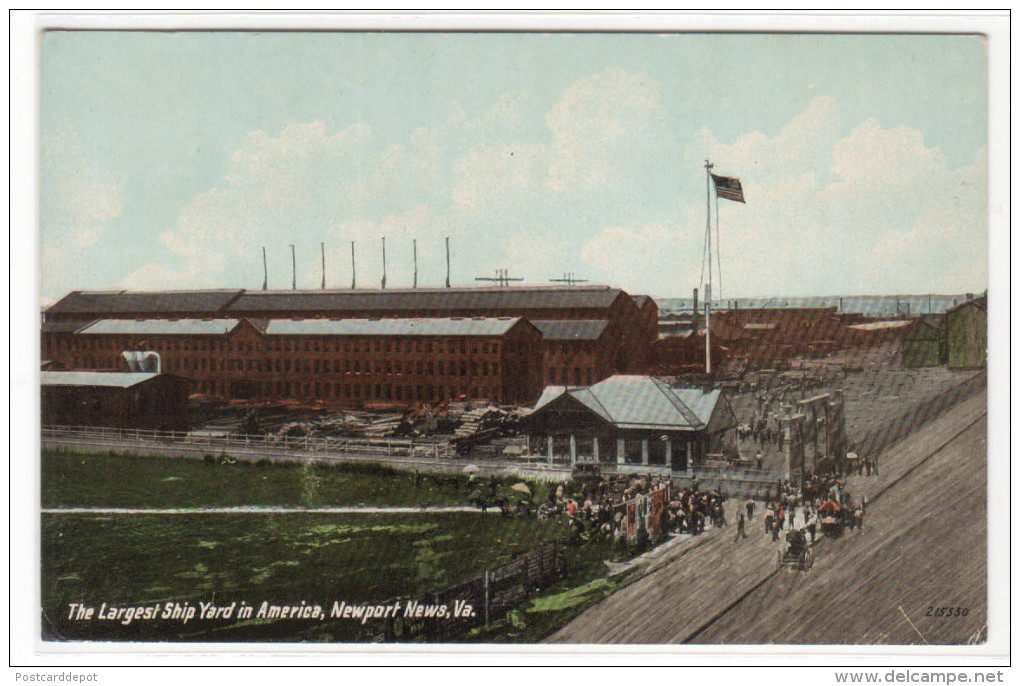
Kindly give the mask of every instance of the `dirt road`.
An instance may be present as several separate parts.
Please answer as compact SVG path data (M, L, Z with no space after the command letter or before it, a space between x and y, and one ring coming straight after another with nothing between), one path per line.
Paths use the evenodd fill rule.
M734 526L708 534L712 537L674 561L592 607L546 640L553 642L584 643L922 643L958 643L979 634L986 621L986 393L982 392L952 409L884 452L879 461L881 476L849 478L848 486L855 499L866 493L871 502L863 531L818 544L814 569L806 573L775 569L778 546L763 534L759 517L748 526L749 539L734 540ZM925 616L928 607L967 608L966 616L949 618Z

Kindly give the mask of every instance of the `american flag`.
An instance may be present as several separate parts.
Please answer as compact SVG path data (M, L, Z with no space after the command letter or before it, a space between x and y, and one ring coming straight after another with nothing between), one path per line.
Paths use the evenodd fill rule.
M739 179L731 177L727 177L711 174L713 180L716 188L717 197L743 203L745 203L741 184Z

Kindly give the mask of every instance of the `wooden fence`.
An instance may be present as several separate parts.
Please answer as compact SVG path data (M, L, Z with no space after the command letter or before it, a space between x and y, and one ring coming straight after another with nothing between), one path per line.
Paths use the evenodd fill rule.
M506 563L439 591L401 602L401 612L385 620L384 626L377 630L372 637L373 642L442 642L480 625L484 625L503 616L519 605L534 591L548 586L561 577L565 569L565 561L557 543L548 543ZM428 608L446 607L446 617L409 617L406 608L420 606ZM471 606L471 612L453 616L456 607L465 608Z

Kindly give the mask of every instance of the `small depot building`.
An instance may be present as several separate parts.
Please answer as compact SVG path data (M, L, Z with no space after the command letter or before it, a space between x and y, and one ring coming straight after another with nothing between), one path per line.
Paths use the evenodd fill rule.
M697 388L675 388L661 380L650 376L616 375L594 385L583 387L548 386L531 412L522 421L532 453L543 454L549 461L592 462L621 466L628 465L665 468L675 471L690 471L702 464L708 455L722 451L724 433L737 425L733 410L720 390L705 390Z
M43 426L87 426L163 430L188 430L188 381L175 375L146 372L91 372L43 371L41 375L41 420Z

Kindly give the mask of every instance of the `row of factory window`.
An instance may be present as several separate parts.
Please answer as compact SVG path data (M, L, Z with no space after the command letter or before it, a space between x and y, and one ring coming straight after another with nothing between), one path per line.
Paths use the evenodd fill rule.
M593 368L569 367L557 367L553 366L548 368L548 382L555 385L590 385L595 382Z
M419 360L406 361L385 359L347 360L277 358L270 360L255 359L231 360L183 357L164 359L164 372L231 372L373 374L410 374L435 376L486 377L499 377L501 368L498 362ZM120 356L85 356L73 358L73 367L117 369L123 364Z
M375 400L409 402L431 402L451 400L463 397L477 399L501 400L499 386L399 385L384 383L347 383L266 381L256 382L248 390L262 397L293 398L312 398L320 400ZM229 397L242 394L232 381L215 380L195 382L194 387L199 393Z
M159 351L254 352L258 350L281 352L384 352L469 354L499 354L501 346L499 341L457 340L402 340L398 338L384 338L368 339L329 337L300 340L289 339L277 340L269 339L258 345L251 341L235 341L228 339L184 338L149 339L144 346ZM120 350L136 349L141 341L130 337L107 337L84 336L72 338L54 337L53 350L102 350L114 348Z

